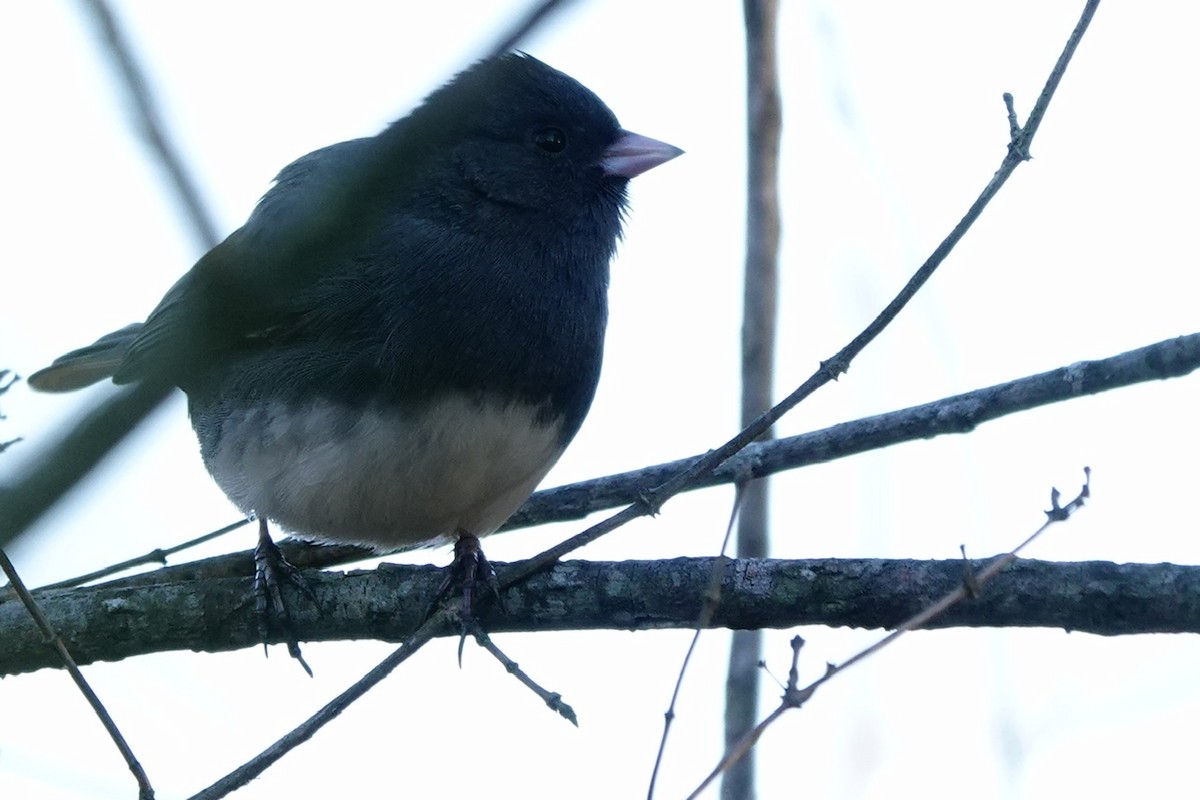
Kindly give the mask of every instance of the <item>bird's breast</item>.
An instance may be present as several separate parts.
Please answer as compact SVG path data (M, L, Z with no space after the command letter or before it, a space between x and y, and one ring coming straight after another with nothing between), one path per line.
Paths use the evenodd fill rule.
M480 535L493 532L524 501L561 455L565 445L562 418L550 418L535 405L456 393L407 409L346 405L326 398L306 403L267 403L215 415L193 414L206 465L225 493L243 510L275 521L295 534L316 539L391 548L433 543L460 530Z

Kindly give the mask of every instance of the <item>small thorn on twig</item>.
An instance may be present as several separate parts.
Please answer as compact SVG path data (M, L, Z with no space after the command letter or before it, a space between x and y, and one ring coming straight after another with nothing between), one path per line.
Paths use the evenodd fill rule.
M837 381L841 375L847 372L848 367L844 359L836 356L827 360L819 361L819 369L828 376L831 380Z
M973 600L978 598L981 593L981 586L975 573L973 566L966 555L965 549L965 545L960 545L960 551L962 556L963 570L963 587L969 598Z
M1019 157L1023 162L1032 158L1028 151L1025 133L1018 122L1014 102L1014 98L1011 93L1005 92L1003 98L1006 108L1010 135L1009 152Z
M1006 107L1010 133L1010 139L1014 141L1018 138L1021 129L1015 112L1014 97L1011 93L1005 92L1002 97Z

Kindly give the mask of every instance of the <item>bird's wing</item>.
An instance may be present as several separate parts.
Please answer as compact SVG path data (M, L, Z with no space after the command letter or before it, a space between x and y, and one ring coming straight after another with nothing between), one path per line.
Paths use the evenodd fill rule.
M328 261L317 248L305 249L317 231L336 248L339 228L329 217L331 205L341 201L339 190L363 163L371 139L359 139L332 145L304 156L284 168L245 224L206 254L167 293L145 321L113 377L120 384L156 375L178 382L216 353L253 343L266 344L289 327L292 321L306 312L297 299L306 294L298 290L320 277Z

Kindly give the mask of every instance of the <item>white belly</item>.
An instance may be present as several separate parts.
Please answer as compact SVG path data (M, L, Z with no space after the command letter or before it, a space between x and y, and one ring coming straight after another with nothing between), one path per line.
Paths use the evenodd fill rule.
M417 416L406 416L394 410L354 409L324 401L305 406L269 405L244 416L223 421L219 446L209 454L207 466L219 485L240 509L278 522L282 527L304 537L390 548L432 543L463 530L480 536L495 531L531 493L562 453L561 423L539 424L534 406L487 401L479 402L458 395L445 398Z

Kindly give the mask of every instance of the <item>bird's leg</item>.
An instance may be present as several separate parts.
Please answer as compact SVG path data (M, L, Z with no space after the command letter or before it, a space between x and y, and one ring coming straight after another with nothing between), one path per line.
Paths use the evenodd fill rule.
M483 552L478 536L460 529L456 534L453 560L445 569L444 575L426 615L426 620L441 602L446 600L455 586L461 587L462 605L460 612L464 630L468 627L466 623L474 618L474 603L478 589L483 585L496 600L502 604L496 573Z
M315 603L317 598L299 570L287 561L269 534L267 520L260 517L258 542L254 551L255 573L255 606L259 636L266 652L272 620L277 624L286 638L289 653L311 677L313 673L303 657L293 628L290 613L282 598L281 585L284 581L291 583Z
M475 590L482 586L486 587L497 602L501 602L498 580L495 571L483 552L479 538L465 531L460 531L454 547L454 560L451 567L460 573L463 596L462 616L468 619L473 618L473 601Z

